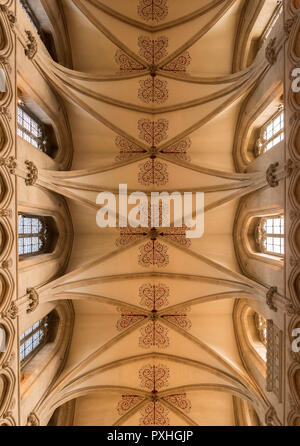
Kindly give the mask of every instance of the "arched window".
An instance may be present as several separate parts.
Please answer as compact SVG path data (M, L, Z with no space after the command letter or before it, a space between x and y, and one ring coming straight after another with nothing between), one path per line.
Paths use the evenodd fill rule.
M261 342L266 348L267 345L267 320L260 315L261 314L255 313L254 317L255 325L257 336Z
M274 115L273 115L271 119L265 123L261 129L259 137L256 144L256 156L266 152L279 143L284 140L284 112L282 107L280 105L278 112Z
M36 322L33 326L20 336L20 357L21 365L24 366L47 342L48 334L48 315L46 317Z
M17 108L17 134L23 139L38 149L45 153L54 158L57 150L57 144L55 134L52 126L47 124L43 123L37 115L19 98Z
M263 44L267 39L271 33L279 17L283 10L283 4L282 0L277 0L277 4L271 17L262 35L261 40L261 44Z
M256 230L256 240L257 246L259 251L266 254L279 256L282 257L285 251L284 246L284 216L280 215L274 216L260 218Z
M22 7L41 39L54 61L58 62L55 47L53 38L50 32L48 32L43 28L41 24L44 17L38 17L40 11L41 14L42 8L36 8L37 5L35 4L36 0L32 1L33 0L19 0Z
M18 251L20 259L31 256L52 252L56 242L57 234L55 224L51 217L47 217L25 214L20 214L18 218Z

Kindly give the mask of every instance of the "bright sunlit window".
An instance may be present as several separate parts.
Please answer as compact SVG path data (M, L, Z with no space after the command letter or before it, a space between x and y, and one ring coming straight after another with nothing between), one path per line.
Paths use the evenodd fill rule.
M20 361L23 363L33 356L39 349L42 345L46 343L48 327L47 317L36 322L33 326L20 336Z
M275 255L279 256L283 256L285 251L284 246L284 216L271 216L273 217L262 218L258 224L257 233L257 243L258 241L260 251L267 254Z
M47 226L45 221L43 217L34 216L23 214L18 216L18 248L19 256L23 257L31 255L36 255L40 253L45 252L48 241L48 235Z
M43 132L41 123L21 105L18 105L17 110L17 134L22 138L28 142L35 147L45 152L44 147L45 145L43 139Z
M258 151L258 155L266 152L284 140L284 110L279 110L262 128L260 137L257 144Z

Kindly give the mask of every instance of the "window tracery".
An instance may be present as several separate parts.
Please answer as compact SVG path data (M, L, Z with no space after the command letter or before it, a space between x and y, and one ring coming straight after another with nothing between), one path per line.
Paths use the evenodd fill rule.
M42 346L46 344L48 335L48 316L42 319L37 322L20 336L20 357L21 365L23 366L40 350Z
M258 250L262 253L267 254L274 255L282 257L285 251L284 246L284 216L277 216L265 217L260 219L257 226L256 231L256 241Z
M48 226L48 217L37 216L25 214L20 214L18 218L18 251L20 258L22 258L48 252L50 251L50 245L51 237L50 232Z
M283 107L279 107L278 113L274 114L271 119L265 123L261 129L259 137L256 144L256 148L255 152L256 156L266 152L284 140L284 112Z

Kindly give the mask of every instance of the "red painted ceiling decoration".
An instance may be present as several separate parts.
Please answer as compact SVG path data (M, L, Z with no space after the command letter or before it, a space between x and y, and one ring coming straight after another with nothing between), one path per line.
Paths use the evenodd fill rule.
M117 310L119 311L121 316L119 320L118 318L117 324L117 327L118 331L122 331L134 325L138 322L147 318L147 314L143 314L141 310L141 312L134 312L129 309L126 307L119 307Z
M188 309L184 308L177 311L172 311L168 312L167 310L162 314L157 311L168 304L169 289L163 284L154 285L150 284L143 284L139 290L139 296L142 298L139 304L151 311L150 316L148 312L143 312L143 309L133 311L127 307L120 307L118 310L121 316L117 322L117 327L118 331L122 331L132 326L141 321L149 321L146 326L140 328L139 346L143 348L157 347L160 348L167 348L170 344L168 333L168 329L159 322L159 317L182 329L187 330L191 329L191 321L188 319L187 314Z
M117 136L115 140L116 147L117 146L120 150L120 154L116 157L116 161L126 161L131 159L136 156L137 156L147 152L145 150L141 148L136 144L123 137L119 136Z
M141 335L139 339L139 347L147 349L153 347L163 348L167 348L169 345L168 329L161 324L155 320L149 322L146 326L141 328L140 331Z
M176 72L181 73L185 73L188 66L190 65L191 61L191 57L188 51L186 51L177 57L167 64L162 67L163 72L164 71L168 71L176 73Z
M120 235L115 244L119 247L123 247L145 237L150 237L149 241L139 247L140 254L138 258L138 263L142 266L147 268L151 266L155 266L159 268L166 267L169 263L168 247L156 239L159 236L184 247L189 248L191 244L191 240L186 238L186 227L184 224L182 227L176 228L165 228L161 231L156 228L140 228L142 227L134 228L129 226L120 229Z
M168 305L169 287L164 284L160 283L156 285L153 285L149 283L147 284L143 284L139 289L140 305L144 306L150 310L157 310L163 307Z
M122 399L121 400L118 404L117 410L120 416L122 416L127 412L139 404L144 399L141 397L136 395L132 395L128 394L129 395L122 395Z
M168 120L164 119L159 119L156 121L152 121L149 119L142 118L138 122L139 137L152 147L155 147L163 141L168 137L167 133L169 126Z
M147 404L141 411L140 426L169 426L170 422L168 416L169 410L165 407L158 401L154 401Z
M167 17L168 11L167 0L139 0L138 9L138 14L141 18L147 22L151 21L152 22L158 22L162 21Z
M150 65L154 66L158 64L162 59L168 55L167 49L168 45L168 38L165 36L161 36L156 39L152 39L148 36L140 36L138 39L138 45L140 49L138 54L145 59Z
M167 170L167 164L161 161L153 158L139 165L140 169L138 176L138 182L143 185L148 186L162 186L167 184L169 178Z
M140 254L138 258L138 263L143 267L147 268L151 266L155 266L159 268L166 267L169 263L168 247L165 245L159 242L155 239L152 239L140 247L139 248Z
M146 389L154 393L163 388L168 386L169 368L162 364L156 365L147 364L141 368L139 372L139 376L141 383L141 387Z
M120 69L121 72L128 73L139 71L141 71L145 69L145 67L135 60L129 56L123 51L121 50L117 50L115 56L115 60Z
M153 76L139 82L140 87L138 91L138 96L140 100L148 104L151 103L162 104L167 101L168 97L167 81L162 80L155 76Z
M185 393L180 393L182 394L177 394L166 396L165 396L161 399L164 400L181 410L187 413L189 413L191 409L191 403L189 399L188 400Z
M145 70L147 66L151 68L151 72L153 77L157 76L156 69L157 65L168 55L168 49L169 42L167 36L161 36L156 39L152 39L148 36L143 35L138 38L139 55L147 61L144 65L134 59L122 50L118 49L115 55L115 60L120 69L121 72L128 73ZM184 52L160 68L164 71L179 73L185 73L191 62L191 57L188 51Z
M189 137L188 137L177 142L167 148L160 151L160 153L173 156L177 159L183 161L190 161L190 158L187 152L191 145L191 141Z
M155 365L153 364L148 364L140 368L139 375L141 388L147 391L144 396L135 394L124 394L118 404L117 409L118 413L122 416L130 411L134 412L134 408L141 405L140 410L140 425L145 426L168 426L170 422L168 417L170 409L165 406L166 402L171 409L173 407L180 411L187 413L191 410L191 402L187 397L186 393L172 393L160 396L160 391L168 386L169 384L168 380L170 375L170 371L168 367L162 364ZM143 406L143 401L146 404Z

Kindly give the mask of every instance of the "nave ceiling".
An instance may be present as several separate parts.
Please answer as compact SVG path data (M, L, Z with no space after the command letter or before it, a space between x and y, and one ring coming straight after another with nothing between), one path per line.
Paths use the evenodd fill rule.
M38 184L66 196L74 230L74 241L67 274L39 287L40 302L68 299L73 301L75 313L74 331L68 359L64 370L38 409L46 423L50 411L75 398L75 425L235 425L234 397L248 401L260 415L265 412L267 403L263 394L244 369L237 345L232 315L236 298L265 299L266 288L242 275L235 253L233 231L239 198L267 185L265 172L236 172L233 157L236 125L243 101L270 67L263 47L249 66L240 71L233 71L238 26L245 7L244 0L181 1L177 0L62 0L72 51L73 67L65 67L49 59L49 54L42 47L33 63L64 99L73 139L74 155L70 171L39 170ZM129 191L205 191L205 229L202 238L189 240L182 229L100 229L96 224L96 196L101 191L118 191L119 184L127 183Z

